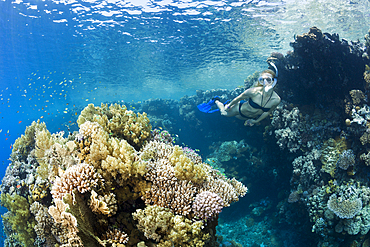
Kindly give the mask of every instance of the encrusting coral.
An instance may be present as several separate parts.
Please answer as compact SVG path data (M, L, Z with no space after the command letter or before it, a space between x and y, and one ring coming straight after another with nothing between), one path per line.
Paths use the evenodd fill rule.
M151 127L145 113L137 114L120 105L106 105L102 104L100 108L90 104L83 110L78 120L79 132L64 138L63 132L51 134L43 123L34 123L26 129L26 134L17 140L12 154L14 167L22 167L26 159L31 164L26 172L27 180L20 185L7 172L6 184L1 185L1 203L10 210L4 217L5 224L11 225L9 236L14 234L23 246L78 246L96 247L101 246L137 246L138 243L150 246L217 246L215 232L218 216L222 209L246 194L247 188L235 179L230 179L202 161L201 157L192 150L175 145L168 141L149 139ZM16 190L13 186L22 186L23 190ZM9 166L8 171L15 169Z

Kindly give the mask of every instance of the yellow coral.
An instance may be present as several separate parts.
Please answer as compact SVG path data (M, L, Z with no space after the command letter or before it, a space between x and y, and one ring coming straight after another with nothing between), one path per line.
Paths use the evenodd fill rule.
M120 140L116 138L110 138L108 143L108 147L109 155L107 155L106 159L102 160L101 164L102 174L105 179L113 177L115 180L119 174L120 176L120 182L124 181L132 177L136 177L139 175L144 175L146 171L145 163L139 160L135 149L125 140Z
M3 220L8 223L11 227L17 234L13 236L21 243L25 246L33 246L34 240L36 236L34 229L34 227L36 224L35 220L31 216L29 208L30 206L26 198L16 194L11 195L7 193L1 193L1 205L5 207L10 211L2 216Z
M36 147L35 154L38 160L40 166L37 168L37 172L39 176L43 179L47 179L48 177L48 165L45 161L44 157L46 150L48 150L54 143L54 141L52 140L50 132L46 129L44 129L40 131L36 131L35 137L36 143Z
M139 114L141 113L136 114L132 111L127 110L126 105L112 104L108 107L108 104L103 104L99 107L95 107L93 104L89 104L81 113L77 121L80 126L87 121L95 122L99 124L107 133L111 134L116 137L122 137L128 141L132 145L139 150L150 135L151 127L150 122L145 113Z
M180 215L177 215L171 219L173 226L170 230L168 237L175 246L182 247L200 247L204 246L205 242L209 240L210 236L207 234L202 233L201 229L203 228L203 222L199 221L192 222L192 221ZM160 244L157 246L161 246Z
M171 226L171 220L174 216L172 212L168 209L155 205L151 206L147 206L144 210L140 209L136 210L133 214L133 219L138 221L137 228L144 233L145 237L158 241L164 236L167 235L167 232Z
M205 169L203 168L203 164L194 164L191 160L191 159L185 156L180 146L175 146L172 154L169 158L174 167L176 177L183 180L187 180L191 181L195 183L201 183L205 181L207 177L207 173Z
M339 159L342 152L347 149L347 145L346 140L345 138L338 138L334 139L330 138L325 142L322 148L322 151L320 159L323 165L322 167L323 171L324 171L328 173L334 178L337 161L339 160Z
M39 119L37 122L33 121L31 125L27 127L26 126L25 134L20 137L16 139L15 143L13 144L13 148L11 156L13 160L19 160L26 161L29 152L35 148L35 132L43 130L47 129L46 128L46 126L44 122L40 123Z

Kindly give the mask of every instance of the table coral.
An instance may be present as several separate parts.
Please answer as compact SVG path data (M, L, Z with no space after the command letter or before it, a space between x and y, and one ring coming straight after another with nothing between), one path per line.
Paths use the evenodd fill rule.
M339 197L335 194L332 194L329 199L328 202L328 208L334 212L338 217L343 219L346 218L348 219L356 216L362 208L362 201L358 198L352 199L343 197Z

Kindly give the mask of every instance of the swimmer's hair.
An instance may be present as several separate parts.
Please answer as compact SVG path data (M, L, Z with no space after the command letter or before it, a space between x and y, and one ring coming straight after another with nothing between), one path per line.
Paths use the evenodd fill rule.
M270 69L265 69L267 70L262 71L260 75L267 73L271 75L273 77L271 78L276 78L276 75L274 71Z
M263 71L260 73L260 76L262 76L262 74L266 74L266 73L271 75L273 77L271 78L276 78L276 75L274 71L270 69L267 69ZM256 81L253 86L256 87L263 86L262 83L261 85L257 79L257 83Z

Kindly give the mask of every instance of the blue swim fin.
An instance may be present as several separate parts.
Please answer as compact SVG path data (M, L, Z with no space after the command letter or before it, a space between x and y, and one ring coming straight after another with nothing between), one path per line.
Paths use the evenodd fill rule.
M212 113L218 111L220 110L218 108L213 110L210 109L216 104L215 102L216 100L220 100L220 97L218 96L216 96L212 98L209 102L200 104L197 106L200 111L206 113ZM226 104L230 101L228 100L223 104Z
M219 111L219 109L211 110L212 106L216 105L215 104L215 101L220 99L219 98L218 96L214 97L209 101L210 102L200 104L197 106L200 111L206 113L212 113L218 111Z

